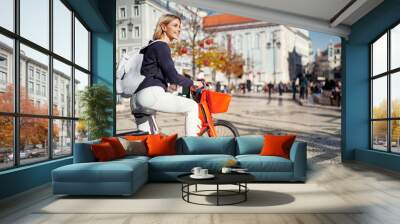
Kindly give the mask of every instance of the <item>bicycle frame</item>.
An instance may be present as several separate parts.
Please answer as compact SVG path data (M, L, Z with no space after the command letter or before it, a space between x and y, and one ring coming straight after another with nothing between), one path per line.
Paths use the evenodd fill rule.
M198 136L202 136L206 131L208 133L209 137L217 137L217 133L215 129L214 123L212 115L209 110L207 102L206 94L202 94L204 93L202 89L200 100L198 103L199 107L199 117L201 121L201 126L200 131L198 134Z

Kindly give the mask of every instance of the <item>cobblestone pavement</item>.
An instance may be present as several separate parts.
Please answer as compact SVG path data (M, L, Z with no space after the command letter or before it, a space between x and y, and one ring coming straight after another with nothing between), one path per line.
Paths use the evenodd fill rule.
M310 164L340 163L340 148L341 140L340 133L341 113L340 108L328 106L315 105L306 100L298 101L293 101L290 94L285 94L280 97L274 93L269 100L266 95L259 93L252 93L243 95L234 95L228 113L216 114L214 118L224 119L232 122L238 128L240 135L271 133L293 133L297 135L297 139L307 142L308 146L308 160ZM181 114L175 114L159 113L156 118L159 126L162 132L167 134L176 133L181 136L184 134L184 116ZM118 105L117 111L124 111L118 114L117 119L117 128L120 132L124 132L135 129L136 127L130 114L129 107L124 105Z

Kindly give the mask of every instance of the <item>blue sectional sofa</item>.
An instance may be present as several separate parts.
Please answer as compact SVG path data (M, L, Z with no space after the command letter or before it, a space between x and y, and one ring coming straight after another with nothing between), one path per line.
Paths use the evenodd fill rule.
M128 156L121 159L105 162L96 162L89 145L100 142L96 141L75 144L74 163L56 169L52 171L53 194L84 195L132 195L146 182L175 181L178 175L189 172L194 167L199 166L208 169L212 172L218 172L229 160L233 159L237 161L241 168L245 168L256 177L256 181L263 182L274 182L278 181L293 182L304 182L306 178L307 163L306 158L306 143L297 141L292 146L289 159L273 156L258 156L263 145L263 136L222 137L215 138L195 137L183 137L178 139L176 145L177 155L152 157L140 156Z

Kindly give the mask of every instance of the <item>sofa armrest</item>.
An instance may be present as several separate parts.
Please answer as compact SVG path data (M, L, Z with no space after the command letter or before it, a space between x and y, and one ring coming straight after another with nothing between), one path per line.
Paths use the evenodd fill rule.
M299 141L295 141L292 146L290 152L290 159L293 163L294 168L293 173L293 177L295 181L304 181L306 180L307 166L307 144L304 142Z
M99 143L101 141L90 141L92 142L75 143L74 146L73 159L73 163L78 163L95 162L96 160L91 150L91 145Z

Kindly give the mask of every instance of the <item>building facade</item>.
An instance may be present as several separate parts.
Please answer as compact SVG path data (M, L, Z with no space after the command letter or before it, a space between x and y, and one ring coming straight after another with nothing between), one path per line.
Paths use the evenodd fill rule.
M27 95L27 100L29 100L34 108L49 108L49 70L48 66L30 57L26 56L25 52L21 49L20 72L20 88L21 93L25 92ZM53 114L62 117L70 117L72 112L72 79L71 75L59 70L55 68L53 74ZM0 41L0 94L4 94L8 91L7 86L14 86L13 61L14 60L12 47L7 44ZM65 129L61 128L58 136L59 140L58 142L70 142L71 134L69 131L71 123L66 121L66 124L62 124L61 127L67 126ZM21 103L21 112L26 113L31 110L23 111L27 109L24 103ZM75 104L79 105L79 99L77 96ZM79 85L79 81L75 81L75 85ZM20 99L24 99L22 95Z
M327 79L331 80L336 79L341 79L341 44L339 43L330 43L324 51L317 50L315 57L313 72L314 79L321 80L321 81Z
M300 73L302 73L311 60L312 49L308 31L281 25L225 14L206 16L203 21L203 26L206 31L212 33L218 43L228 49L230 46L233 52L241 55L245 61L244 75L241 81L249 79L255 84L276 83L282 82L287 84ZM226 82L226 79L217 81Z

